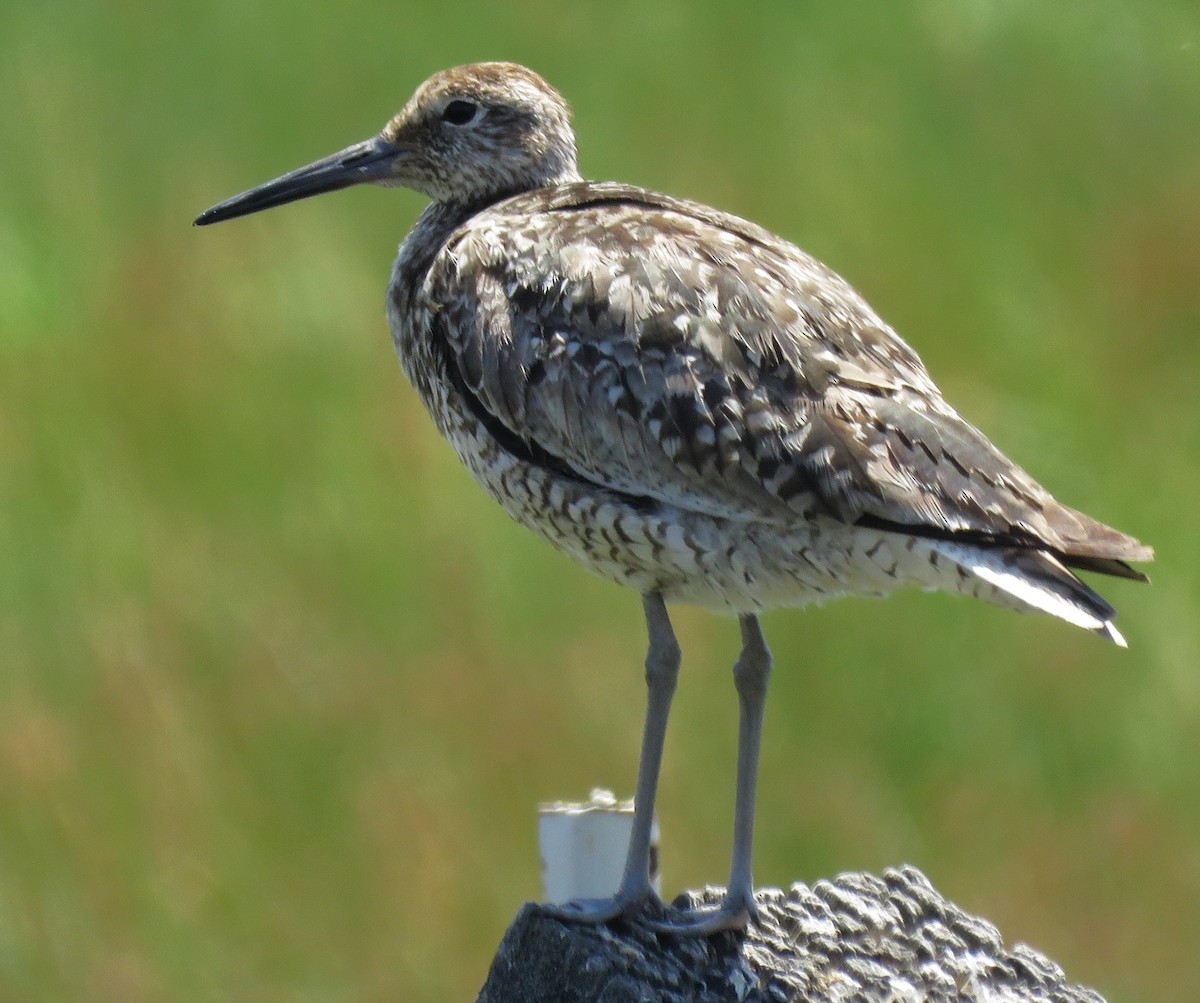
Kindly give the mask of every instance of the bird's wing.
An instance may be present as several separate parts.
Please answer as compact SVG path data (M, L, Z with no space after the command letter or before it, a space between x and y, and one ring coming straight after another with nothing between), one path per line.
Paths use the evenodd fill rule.
M753 224L698 205L618 185L588 183L514 197L473 218L452 237L430 269L425 285L453 367L490 420L550 462L614 491L736 519L786 521L819 512L844 521L936 534L967 534L994 542L1044 546L1097 558L1139 559L1136 542L1060 504L947 405L917 356L844 280L809 256Z

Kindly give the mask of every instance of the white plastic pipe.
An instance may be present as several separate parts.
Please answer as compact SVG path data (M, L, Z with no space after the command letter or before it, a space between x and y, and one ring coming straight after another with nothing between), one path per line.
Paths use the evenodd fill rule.
M622 876L633 819L633 801L619 801L611 791L597 788L592 791L588 802L548 802L539 806L539 842L544 902L560 904L578 899L611 897L617 890ZM651 881L656 891L660 888L658 861L659 832L656 820L652 832L651 859Z

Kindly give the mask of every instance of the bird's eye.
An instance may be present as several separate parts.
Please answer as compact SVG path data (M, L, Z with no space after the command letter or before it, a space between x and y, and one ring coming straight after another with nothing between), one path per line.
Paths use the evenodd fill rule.
M442 119L447 123L458 126L465 125L473 121L478 115L481 110L480 106L468 100L455 99L449 102L442 111Z

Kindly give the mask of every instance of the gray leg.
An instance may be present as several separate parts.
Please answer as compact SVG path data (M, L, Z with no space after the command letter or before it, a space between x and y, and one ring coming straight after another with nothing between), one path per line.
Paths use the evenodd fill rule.
M601 922L638 912L653 895L649 877L649 856L656 794L669 711L677 680L681 654L662 597L656 593L647 593L643 598L649 638L645 667L648 699L635 795L634 820L620 888L612 899L575 902L561 907L542 907L549 913L563 919L584 922Z
M725 897L715 910L703 912L677 923L653 923L657 930L685 935L701 935L728 929L740 929L757 916L754 900L751 870L752 842L757 774L765 699L772 661L756 615L745 615L740 618L742 649L733 670L740 708L737 773L731 872Z
M751 871L752 841L758 766L766 695L772 664L772 658L755 615L741 617L743 648L734 669L735 683L739 698L740 717L736 796L732 863L726 903L735 903L747 911L747 919L755 917Z

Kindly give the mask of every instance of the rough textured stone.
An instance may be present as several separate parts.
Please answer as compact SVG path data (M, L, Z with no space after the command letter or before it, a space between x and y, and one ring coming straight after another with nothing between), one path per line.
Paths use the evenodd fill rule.
M761 920L742 932L727 932L704 938L660 935L638 920L601 925L569 924L547 916L533 903L522 908L503 938L477 1003L685 1003L851 1003L1104 1003L1100 994L1069 982L1056 963L1025 945L1007 948L993 924L968 914L940 895L918 869L903 866L878 876L852 872L808 886L760 890L756 897ZM723 889L684 893L675 903L689 909L720 901Z

